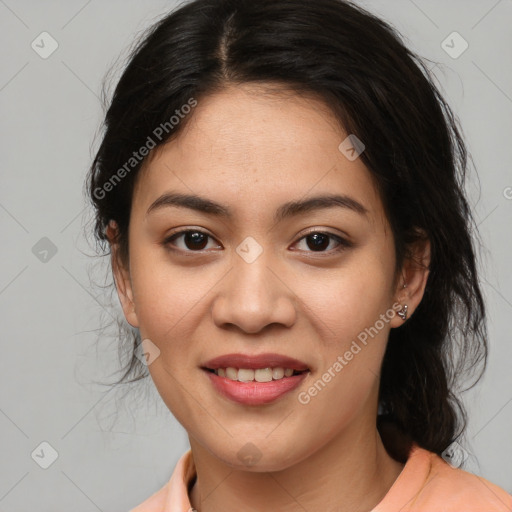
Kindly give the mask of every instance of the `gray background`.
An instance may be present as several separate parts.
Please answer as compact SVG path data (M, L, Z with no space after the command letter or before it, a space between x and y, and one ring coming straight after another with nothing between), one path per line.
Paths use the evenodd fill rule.
M0 211L2 242L0 273L0 311L2 323L2 356L0 360L0 511L127 511L159 489L168 479L179 456L189 447L186 433L165 408L151 385L129 389L125 398L93 382L107 377L116 367L116 344L106 338L96 345L99 322L110 317L101 306L109 300L94 283L103 282L108 273L82 235L91 213L84 209L83 181L95 148L102 112L99 97L102 78L111 66L124 56L135 35L177 4L171 1L0 1L1 54L0 87L1 162ZM471 413L467 440L468 468L512 492L512 383L510 367L512 352L509 320L512 313L512 275L510 265L512 210L511 136L512 132L511 1L372 0L358 2L391 22L403 33L412 49L440 64L434 67L440 85L459 116L479 174L481 191L474 175L467 184L486 249L481 260L483 289L488 303L491 352L486 377L465 399ZM448 55L440 44L455 30L469 43L469 48L456 59ZM45 31L58 43L57 51L44 60L30 45L34 41L42 46L40 34ZM51 461L51 449L39 443L48 442L59 456L47 470L39 466ZM460 41L448 39L453 51L461 49ZM46 35L45 50L52 48Z

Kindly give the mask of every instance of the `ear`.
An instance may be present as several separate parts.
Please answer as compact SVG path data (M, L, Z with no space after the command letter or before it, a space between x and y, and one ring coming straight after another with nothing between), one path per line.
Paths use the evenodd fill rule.
M107 226L106 233L109 240L111 251L111 265L118 296L126 319L131 326L138 328L139 324L135 309L135 305L131 280L130 275L129 268L126 268L126 264L121 258L118 239L118 228L116 222L111 220Z
M408 252L404 260L400 275L397 281L395 292L396 303L400 305L402 313L405 305L407 306L406 317L405 321L412 315L422 300L426 286L429 273L429 269L431 260L431 245L427 235L424 231L420 231L418 239L408 246ZM390 322L391 327L398 327L402 325L404 321L397 313L394 317ZM393 308L397 312L398 308Z

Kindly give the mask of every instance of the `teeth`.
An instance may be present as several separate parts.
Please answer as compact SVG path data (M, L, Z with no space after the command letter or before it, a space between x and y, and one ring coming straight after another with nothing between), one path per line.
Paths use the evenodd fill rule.
M258 382L269 382L273 380L273 373L271 368L266 368L262 369L256 369L254 372L255 376L255 380Z
M253 381L262 382L269 382L273 380L278 380L284 377L289 377L293 375L294 371L293 369L280 367L257 369L248 369L228 367L229 368L219 368L214 371L218 376L225 377L231 380L236 380L242 382L249 382Z
M272 376L274 380L278 380L284 377L285 371L282 367L272 368Z
M238 370L234 368L231 367L227 367L229 368L226 368L226 378L233 380L238 380Z
M239 369L238 372L238 380L244 382L246 382L253 381L255 376L255 371L252 369Z

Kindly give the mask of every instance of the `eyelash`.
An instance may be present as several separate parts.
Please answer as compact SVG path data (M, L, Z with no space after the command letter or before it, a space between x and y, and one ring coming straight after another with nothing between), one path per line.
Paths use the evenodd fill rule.
M338 235L328 232L314 230L307 233L296 242L297 243L312 235L317 234L324 235L335 240L339 244L337 248L326 251L304 251L316 254L327 254L329 255L336 254L354 245L352 243ZM186 255L190 255L203 252L203 250L193 251L195 250L186 250L173 248L171 242L188 233L199 233L213 239L213 237L207 233L198 229L186 229L172 234L163 241L162 245L167 249L174 252L180 252Z

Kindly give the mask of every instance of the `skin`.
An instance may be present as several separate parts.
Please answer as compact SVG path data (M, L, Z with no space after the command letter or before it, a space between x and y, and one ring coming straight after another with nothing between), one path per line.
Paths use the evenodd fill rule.
M396 274L393 236L370 173L360 158L350 162L337 147L347 136L322 100L290 93L271 94L261 85L230 87L200 100L178 137L152 153L136 182L129 226L129 263L121 261L114 239L116 225L111 222L112 257L117 289L127 321L159 348L160 354L149 366L150 374L164 402L187 431L197 471L197 480L191 493L191 505L200 512L247 510L281 510L368 511L380 502L404 467L387 454L376 426L379 373L390 329L404 324L396 314L308 404L301 404L297 396L320 378L349 347L358 334L374 324L397 301L408 306L409 317L423 298L430 256L428 242L410 248L414 258L408 259ZM302 386L273 403L259 406L240 405L216 393L200 366L215 356L236 352L252 354L275 352L300 359L311 369ZM285 202L333 192L348 195L367 208L364 215L347 208L320 209L274 223L274 211ZM162 193L171 191L204 196L233 209L234 218L224 219L187 209L170 207L145 212ZM165 246L163 241L179 229L199 229L211 235L199 250L182 236ZM329 232L353 243L336 253L337 239L328 239L320 252L304 237L312 232ZM240 257L235 249L249 235L264 249L252 264ZM236 455L250 441L262 454L256 465L246 466Z

